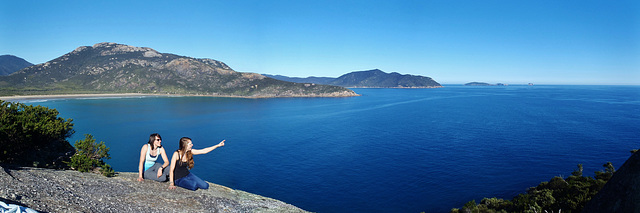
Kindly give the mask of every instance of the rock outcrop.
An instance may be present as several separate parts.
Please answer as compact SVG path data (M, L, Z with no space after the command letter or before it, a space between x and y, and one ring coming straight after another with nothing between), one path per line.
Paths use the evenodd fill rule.
M149 180L138 182L136 173L122 172L115 177L108 178L97 174L80 172L68 170L59 170L25 167L9 168L5 166L0 168L0 201L7 203L28 207L41 212L306 212L294 206L277 200L225 187L220 185L209 183L210 189L193 191L180 188L172 190L168 188L168 183L162 183Z
M586 205L582 212L585 213L600 213L604 212L613 213L619 212L622 213L633 212L640 213L640 152L636 152L615 172L611 178L597 194Z

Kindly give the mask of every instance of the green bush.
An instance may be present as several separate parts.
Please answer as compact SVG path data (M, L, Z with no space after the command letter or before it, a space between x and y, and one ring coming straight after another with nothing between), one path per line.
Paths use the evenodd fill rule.
M514 197L512 201L495 198L485 198L477 205L474 200L464 204L462 209L453 208L450 212L454 213L461 212L554 212L558 211L567 212L580 212L584 206L605 184L611 177L615 171L612 164L609 162L603 165L606 171L595 171L595 178L582 176L583 167L580 163L577 168L568 178L554 177L550 181L540 183L538 186L529 188L526 193L520 194Z
M59 167L65 165L60 163L64 160L63 156L72 154L73 148L66 139L74 133L72 120L59 117L57 109L50 109L46 107L38 106L33 106L20 103L9 102L0 100L0 163L24 166Z
M76 150L76 154L71 157L71 161L69 162L69 166L81 172L98 172L108 177L114 176L114 172L110 165L106 164L104 160L110 159L109 148L101 141L100 143L96 143L95 140L91 134L86 134L84 140L80 140L76 141L74 145ZM99 167L100 169L96 171Z

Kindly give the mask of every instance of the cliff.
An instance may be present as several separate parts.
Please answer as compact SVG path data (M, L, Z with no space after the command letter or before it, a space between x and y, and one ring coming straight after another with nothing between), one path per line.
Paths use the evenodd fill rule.
M636 212L640 212L640 152L636 152L615 172L611 178L603 187L585 206L582 212L585 213L594 213L607 212L611 213Z
M166 53L161 53L153 49L145 47L138 47L114 43L99 43L92 46L86 46L78 47L73 51L48 62L28 67L8 76L0 76L0 95L26 95L65 94L128 93L164 94L246 97L334 97L357 96L355 92L342 87L325 85L295 83L282 81L266 77L260 74L239 72L235 71L223 62L210 59L200 59Z
M108 178L97 174L80 172L68 170L58 170L24 167L10 168L6 166L0 168L0 201L7 203L28 207L41 212L306 212L294 206L280 201L210 183L210 189L193 191L180 188L173 190L168 189L168 183L162 183L149 180L138 182L136 173L121 172L115 177Z

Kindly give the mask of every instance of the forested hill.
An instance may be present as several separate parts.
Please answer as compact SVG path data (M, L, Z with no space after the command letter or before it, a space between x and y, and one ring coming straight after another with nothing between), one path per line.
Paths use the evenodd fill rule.
M146 47L137 47L114 43L99 43L92 46L82 46L69 53L48 62L23 69L8 76L0 76L0 95L59 94L90 93L143 93L189 95L256 97L333 97L356 96L356 93L343 87L313 84L292 83L278 80L254 73L237 72L222 62L210 59L199 59L166 53L161 53Z
M5 76L13 73L22 69L33 65L33 64L19 57L11 55L1 55L0 58L0 76Z
M394 72L388 73L382 71L378 69L363 71L358 71L345 74L337 78L323 77L294 78L277 75L265 75L267 76L281 80L302 83L315 83L346 87L375 88L434 88L443 87L437 82L429 77L414 75L405 75Z

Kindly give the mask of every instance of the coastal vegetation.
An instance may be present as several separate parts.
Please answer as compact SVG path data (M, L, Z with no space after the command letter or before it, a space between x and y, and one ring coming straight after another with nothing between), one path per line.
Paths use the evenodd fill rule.
M0 100L0 133L0 163L7 164L13 164L21 166L52 167L60 168L64 166L63 162L64 157L73 153L73 148L66 139L74 133L72 119L65 119L58 116L59 112L55 109L51 109L40 106L33 106L20 103L9 102Z
M58 110L40 106L34 106L16 102L9 102L0 100L0 134L0 164L6 164L19 166L40 167L62 169L71 168L83 172L95 171L107 176L113 176L114 172L110 165L106 164L104 160L109 159L109 150L103 142L97 143L91 134L84 135L86 139L75 141L75 150L67 140L74 133L72 119L60 118Z
M575 212L581 212L589 200L600 191L609 179L613 176L615 169L612 164L609 162L603 165L605 171L596 171L594 177L583 176L583 167L579 163L577 169L571 173L571 176L564 178L556 176L549 181L540 183L538 186L529 188L526 193L520 194L516 196L511 200L507 200L500 198L484 198L478 203L474 200L467 202L461 209L453 208L450 213L469 212L477 213L516 212L532 213L549 212L564 212L568 213Z
M98 170L98 172L105 176L110 177L115 175L114 171L109 164L107 164L103 161L110 159L109 150L110 148L106 147L103 141L96 143L95 140L91 134L86 134L85 139L76 141L74 145L76 152L71 158L68 164L70 167L75 169L81 172L88 172Z

